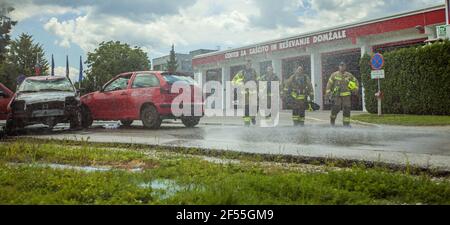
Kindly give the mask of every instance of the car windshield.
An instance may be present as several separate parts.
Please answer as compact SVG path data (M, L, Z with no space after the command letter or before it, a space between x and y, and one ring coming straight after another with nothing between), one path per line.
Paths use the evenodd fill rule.
M186 83L190 85L193 85L197 83L192 79L192 78L188 76L184 76L172 74L164 74L163 76L167 83L168 82L170 84L174 84L176 82L182 82Z
M29 92L53 91L55 91L73 92L75 90L74 89L71 83L68 79L64 78L60 79L36 80L32 79L27 79L22 83L18 89L19 94L21 91L22 93Z

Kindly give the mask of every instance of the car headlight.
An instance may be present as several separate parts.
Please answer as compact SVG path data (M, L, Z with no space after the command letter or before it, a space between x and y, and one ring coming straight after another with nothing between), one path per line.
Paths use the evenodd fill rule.
M65 105L68 106L77 106L79 101L79 99L77 99L77 98L73 96L68 96L70 97L66 97L65 100Z
M11 104L11 108L13 112L20 112L25 111L25 101L21 100L17 101L15 101Z

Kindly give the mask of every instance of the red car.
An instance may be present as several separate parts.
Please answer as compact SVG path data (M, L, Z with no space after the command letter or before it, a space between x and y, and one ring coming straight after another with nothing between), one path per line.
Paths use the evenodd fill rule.
M193 127L197 125L203 115L203 99L201 96L198 101L195 101L194 92L201 93L192 78L179 73L173 73L154 71L141 71L124 73L117 76L103 86L100 91L88 94L81 97L82 107L82 126L86 128L92 125L93 120L120 120L123 125L127 126L131 125L134 120L141 120L146 128L156 129L161 126L162 120L167 119L181 119L182 123L187 127ZM172 109L172 102L180 93L171 93L171 87L176 82L182 82L190 88L191 92L190 103L183 102L183 108L187 105L191 106L192 110L198 110L186 116L174 116Z
M2 84L0 82L0 120L6 120L8 115L7 107L11 100L14 94L12 91Z

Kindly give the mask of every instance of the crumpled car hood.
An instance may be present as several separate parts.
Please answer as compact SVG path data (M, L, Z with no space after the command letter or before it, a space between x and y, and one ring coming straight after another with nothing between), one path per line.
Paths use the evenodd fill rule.
M26 104L31 104L43 102L60 101L65 101L65 98L71 96L76 96L76 94L71 92L37 92L35 93L22 93L17 95L15 99L16 101L21 100L25 101Z

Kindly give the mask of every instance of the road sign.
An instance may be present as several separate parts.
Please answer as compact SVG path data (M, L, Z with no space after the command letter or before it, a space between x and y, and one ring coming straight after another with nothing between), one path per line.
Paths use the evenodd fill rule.
M382 99L381 84L380 79L384 79L385 77L385 71L381 68L383 68L385 62L383 56L379 53L377 53L372 57L371 62L372 71L371 74L371 79L376 79L378 82L378 91L376 95L377 97L378 112L378 116L382 116L382 106L381 108Z
M371 61L371 65L373 70L381 70L383 68L384 64L384 60L383 56L379 53L377 53L372 57Z
M372 70L371 75L371 79L384 79L385 77L385 71L383 70Z

